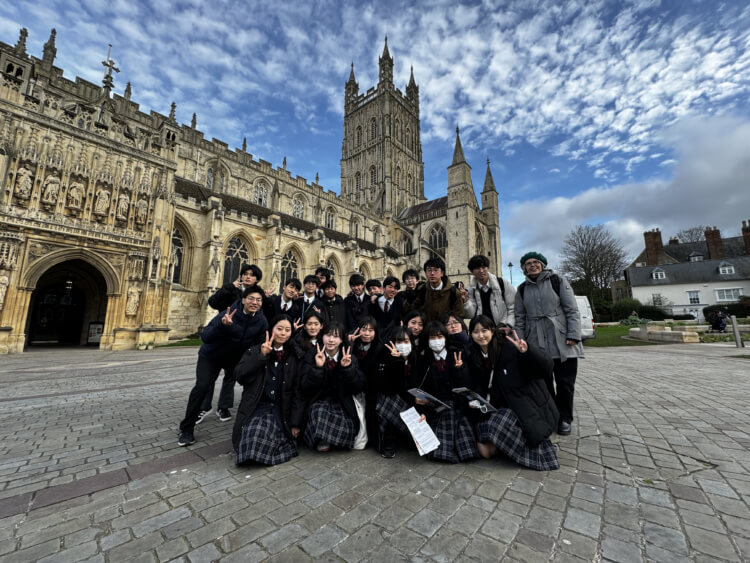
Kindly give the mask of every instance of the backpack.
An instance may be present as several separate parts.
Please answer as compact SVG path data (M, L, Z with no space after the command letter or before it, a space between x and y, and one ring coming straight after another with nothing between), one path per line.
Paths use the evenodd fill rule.
M556 274L551 274L550 279L553 289L559 298L560 292L561 281L560 277ZM517 290L523 300L525 288L527 284L526 280L518 286Z

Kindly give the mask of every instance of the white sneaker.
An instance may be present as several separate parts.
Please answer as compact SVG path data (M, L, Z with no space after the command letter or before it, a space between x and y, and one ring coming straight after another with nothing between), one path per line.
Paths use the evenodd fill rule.
M199 424L204 421L204 420L208 414L209 415L212 411L212 409L207 409L209 410L201 410L195 424Z

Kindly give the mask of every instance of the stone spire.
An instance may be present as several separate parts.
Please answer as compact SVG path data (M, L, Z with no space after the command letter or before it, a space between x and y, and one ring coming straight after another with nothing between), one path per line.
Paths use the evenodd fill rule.
M412 65L411 70L410 79L407 85L405 90L407 98L413 101L418 101L419 93L419 89L417 85L414 76L413 67Z
M484 184L483 192L493 191L497 191L496 190L490 167L490 160L491 159L487 158L487 166Z
M109 46L107 59L101 63L107 70L104 76L102 84L107 96L113 88L113 80L112 73L113 71L119 73L120 69L115 66L115 62L110 58L112 47L111 43Z
M242 147L242 151L245 152L247 151L247 142L246 137L243 137Z
M53 64L57 51L55 44L56 34L56 30L57 29L53 28L50 33L48 40L43 47L43 62L48 63L49 65Z
M457 125L456 130L456 138L454 151L452 165L466 162L460 139L459 132L459 128Z
M379 59L379 85L388 86L392 86L393 82L393 59L389 52L387 41L387 34L385 37L385 44L383 52Z
M21 55L26 55L26 40L28 36L28 32L26 28L21 28L17 42L14 48L16 54Z
M124 96L126 100L130 100L131 98L132 92L131 83L127 81L126 87L124 92Z
M170 120L175 121L176 119L176 103L173 101L170 106L170 110L169 117Z
M197 121L197 117L196 113L193 113L191 121L191 127L192 129L196 129Z
M345 86L345 98L346 102L350 102L357 97L359 88L355 78L354 71L354 65L352 61L351 66L350 75L348 80Z

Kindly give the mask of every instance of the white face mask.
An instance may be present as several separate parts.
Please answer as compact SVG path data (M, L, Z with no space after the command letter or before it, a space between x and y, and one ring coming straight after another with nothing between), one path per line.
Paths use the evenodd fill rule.
M432 351L436 353L440 353L445 347L445 340L446 339L442 338L441 339L431 340L429 342L429 346Z
M408 356L411 353L412 347L410 343L396 343L395 346L400 355L404 357Z

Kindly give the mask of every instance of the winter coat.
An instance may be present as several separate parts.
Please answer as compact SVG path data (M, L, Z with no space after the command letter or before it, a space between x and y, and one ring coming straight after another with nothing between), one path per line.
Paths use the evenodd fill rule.
M387 348L383 347L380 352L380 358L377 362L378 370L375 376L373 387L378 394L389 395L397 395L401 397L409 404L414 404L414 397L407 392L413 380L409 377L411 372L415 367L416 355L410 354L408 358L408 368L407 361L403 356L394 357Z
M518 290L515 300L515 328L520 338L525 339L531 347L541 349L554 359L564 360L584 356L581 340L581 330L579 313L574 293L568 281L560 275L560 296L555 291L551 281L552 271L544 269L535 280L526 276L526 284L523 290L523 296ZM566 343L567 338L578 343L571 347Z
M296 302L299 307L300 313L304 321L305 315L311 310L311 306L314 310L316 308L319 310L315 312L318 312L325 320L325 307L322 300L316 297L314 299L311 305L306 305L303 297L299 297Z
M402 318L402 312L401 310L402 302L395 297L387 313L383 311L379 302L379 297L369 304L369 314L376 320L379 334L385 336L392 327L400 323Z
M323 391L329 383L333 383L336 389L336 398L348 416L355 422L355 434L359 432L359 420L352 395L364 392L366 385L366 379L364 374L359 368L357 358L352 356L350 365L346 367L341 365L342 351L340 350L336 367L330 373L325 366L317 367L315 360L315 353L312 349L305 358L305 364L302 369L301 388L303 395L307 400L308 404L312 404L320 398Z
M322 300L324 307L324 316L327 325L333 322L338 322L345 326L346 322L346 311L343 298L339 295L335 295L334 299L330 300L324 297Z
M479 315L485 315L490 317L494 320L496 324L505 323L514 326L514 314L516 290L511 283L503 278L499 278L493 274L489 274L489 284L491 289L490 300L491 311L483 311L483 304L481 298L482 290L478 287L478 283L474 275L470 277L469 285L467 289L468 293L468 299L464 306L464 310L466 318L472 318ZM502 283L505 288L505 296L503 300L503 292L500 284Z
M199 350L198 355L214 361L219 361L229 364L236 364L240 359L245 351L252 346L261 342L268 327L267 320L260 310L253 315L246 314L240 300L230 307L230 311L237 310L232 319L232 324L227 326L221 322L227 311L220 311L202 331L201 336L203 343Z
M260 350L262 345L258 344L246 351L234 371L238 383L244 387L232 434L232 440L236 451L241 437L241 430L256 409L263 395L267 377L269 377L273 362L268 356L264 356ZM281 396L281 408L284 431L291 438L291 427L301 428L305 421L306 403L301 392L299 382L299 374L302 364L290 345L286 345L285 350L282 387Z
M369 307L370 301L369 297L365 294L362 295L362 301L360 302L355 295L351 294L344 299L346 315L346 329L348 333L353 332L358 327L360 320L369 315Z
M422 309L427 322L434 321L441 321L447 313L451 312L460 318L464 318L464 305L463 300L458 290L453 287L448 277L443 275L442 282L443 284L441 289L437 291L434 290L427 284L417 289L417 296L412 305L404 305L408 308L402 312L406 313L413 309Z
M487 398L490 376L492 372L492 386L489 390L490 403L497 408L510 408L517 416L529 447L533 447L551 435L557 428L559 413L554 401L547 389L544 378L551 375L553 363L550 357L541 350L532 348L522 354L511 344L506 342L497 349L493 364L494 368L486 367L484 357L475 349L469 360L469 369L472 382L470 389ZM476 421L480 416L475 409L470 409L470 416Z

